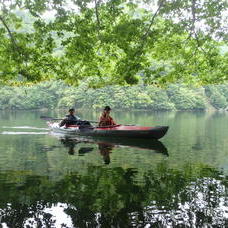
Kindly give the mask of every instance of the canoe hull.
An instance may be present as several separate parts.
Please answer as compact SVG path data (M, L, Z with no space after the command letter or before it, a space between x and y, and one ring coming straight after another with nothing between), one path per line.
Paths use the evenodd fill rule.
M49 126L54 132L66 134L71 134L84 136L101 137L119 137L132 138L153 139L159 139L163 137L167 132L169 127L167 126L145 127L132 126L118 125L116 127L104 128L106 127L101 128L97 127L93 128L84 128L80 129L79 127L69 127L67 128L63 127L59 127L58 124L54 123L48 123Z

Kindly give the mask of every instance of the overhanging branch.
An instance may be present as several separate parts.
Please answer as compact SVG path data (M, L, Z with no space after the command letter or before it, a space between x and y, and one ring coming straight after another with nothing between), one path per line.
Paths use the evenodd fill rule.
M138 55L142 51L147 40L147 38L150 32L151 28L154 23L155 19L159 12L161 8L162 7L165 0L162 0L162 2L161 0L157 9L153 15L150 21L150 23L146 31L141 38L141 42L142 41L134 55L134 56Z
M11 31L4 18L0 15L0 20L7 31L10 38L11 42L12 43L15 50L19 53L19 48L13 35Z
M164 0L162 1L160 1L160 3L156 11L152 17L149 25L146 31L142 37L143 42L145 39L146 41L146 39L148 36L152 26L154 23L155 19L159 12L162 6L163 6Z
M100 23L101 25L100 21L99 12L98 6L99 7L100 0L95 0L95 11L96 17L98 28L98 33L100 29Z

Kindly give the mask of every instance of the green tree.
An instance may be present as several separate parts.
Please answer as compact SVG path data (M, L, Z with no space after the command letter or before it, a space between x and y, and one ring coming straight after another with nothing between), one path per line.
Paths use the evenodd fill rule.
M173 85L168 88L167 92L169 96L171 101L174 103L177 110L193 110L200 109L204 110L206 107L205 98L201 95L196 94L195 92L190 89L186 88L188 87L182 87L177 85Z
M215 0L208 1L194 0L160 0L156 1L150 0L144 0L142 4L135 0L84 0L68 1L44 0L40 1L32 0L17 0L8 2L2 1L0 5L0 64L1 83L7 82L16 84L46 80L50 78L62 79L71 84L76 85L81 81L85 81L90 87L100 87L105 85L118 84L124 85L137 83L142 78L145 84L163 84L169 82L207 83L222 82L227 79L228 55L220 53L220 46L227 36L225 26L225 11L228 4L226 0L219 1ZM23 13L18 13L18 7L28 12L33 22L30 29L24 29L27 18ZM47 20L44 16L45 11L55 13L53 20ZM62 54L55 54L55 50L62 50Z

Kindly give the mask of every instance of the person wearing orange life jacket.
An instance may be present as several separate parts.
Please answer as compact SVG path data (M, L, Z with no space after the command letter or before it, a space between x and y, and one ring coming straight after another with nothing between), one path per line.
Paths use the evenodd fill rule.
M116 125L115 121L113 119L110 115L111 108L109 107L111 106L105 106L105 107L100 117L99 124L97 125L102 126L109 126Z

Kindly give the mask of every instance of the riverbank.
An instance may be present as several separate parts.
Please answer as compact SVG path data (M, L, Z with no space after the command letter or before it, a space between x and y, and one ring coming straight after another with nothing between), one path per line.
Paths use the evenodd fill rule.
M70 87L60 81L52 81L48 82L43 82L30 87L0 87L0 91L1 95L0 100L0 110L23 110L46 109L65 109L69 107L73 107L87 109L101 109L105 105L109 105L113 108L123 110L127 110L131 109L138 110L163 111L178 110L176 111L197 110L228 110L228 85L214 85L195 88L184 85L171 85L166 88L160 88L152 86L147 86L141 85L120 87L122 86L111 86L98 89L94 89L88 88L86 84L82 84L77 87Z

